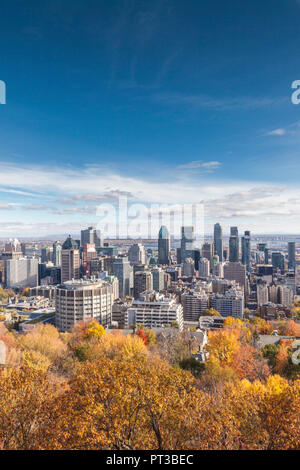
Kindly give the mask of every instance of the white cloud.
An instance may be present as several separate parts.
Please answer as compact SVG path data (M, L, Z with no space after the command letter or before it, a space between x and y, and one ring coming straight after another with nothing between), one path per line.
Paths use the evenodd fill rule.
M172 205L181 204L204 203L207 224L217 221L229 225L234 222L240 226L246 221L248 228L254 231L256 227L265 227L265 231L274 231L279 226L286 232L300 232L300 215L299 210L300 188L291 186L285 187L248 181L208 180L184 176L179 173L160 177L160 181L125 176L97 166L80 168L54 168L39 166L2 164L1 173L6 188L13 190L17 188L21 191L41 191L39 205L26 205L26 214L22 206L5 203L1 204L3 209L10 209L14 207L26 227L26 233L30 233L30 226L33 234L37 233L35 225L50 223L49 233L60 233L62 220L67 227L68 221L72 223L73 216L77 215L77 224L86 225L86 214L92 214L93 223L97 223L96 203L109 202L113 203L118 195L129 195L132 199L128 199L128 206L133 203L158 204ZM8 228L0 224L0 234L9 232ZM65 208L58 203L60 199L71 206ZM201 162L200 164L213 165L219 162ZM88 205L80 206L80 201L86 201ZM53 207L49 205L49 198L53 199ZM12 235L16 234L17 229L12 231ZM18 233L22 234L23 228Z
M197 160L199 161L194 161L184 164L177 166L177 169L198 169L200 168L210 170L214 170L220 167L221 165L221 163L217 161L202 162L201 160Z
M282 128L278 128L278 129L273 130L267 133L266 135L273 136L282 136L286 134L287 132L286 130Z

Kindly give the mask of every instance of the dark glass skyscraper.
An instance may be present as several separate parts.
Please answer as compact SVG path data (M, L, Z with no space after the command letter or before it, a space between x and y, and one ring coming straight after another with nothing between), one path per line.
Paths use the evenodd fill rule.
M280 269L281 273L284 273L284 257L282 253L278 252L273 252L272 255L272 264L275 271L278 267Z
M167 227L163 226L162 225L159 232L158 241L158 263L164 265L169 265L170 263L170 236Z
M192 258L193 256L194 242L194 227L190 226L186 227L181 227L181 263L183 263L184 262L186 258Z
M230 230L229 249L229 261L232 262L238 262L239 260L239 245L238 228L236 227L231 227Z
M246 231L245 230L244 235L242 238L242 264L246 266L247 273L248 272L250 272L250 231Z
M295 267L296 263L295 246L295 242L288 242L288 269L293 270Z
M223 260L223 247L222 232L222 228L220 224L218 223L217 222L214 226L214 254L217 254L219 257L219 261L222 262Z

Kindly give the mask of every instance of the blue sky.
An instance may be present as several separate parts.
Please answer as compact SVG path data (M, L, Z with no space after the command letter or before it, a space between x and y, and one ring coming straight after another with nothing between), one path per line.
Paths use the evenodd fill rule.
M34 1L2 0L0 24L0 79L6 82L8 102L0 107L0 236L36 236L55 233L75 232L88 223L97 223L96 206L100 202L114 202L119 194L128 194L133 203L204 203L206 230L211 231L214 222L220 222L227 233L230 225L238 225L241 231L296 233L300 231L300 194L299 181L300 107L291 103L291 83L300 78L300 0L233 1L153 0Z

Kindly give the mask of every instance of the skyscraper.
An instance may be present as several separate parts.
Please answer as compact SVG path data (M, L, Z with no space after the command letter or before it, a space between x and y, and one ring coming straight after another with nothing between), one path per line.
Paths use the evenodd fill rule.
M169 265L170 263L170 236L167 227L163 226L162 225L159 232L158 241L158 263L164 265Z
M165 273L163 269L158 267L153 269L152 269L151 273L152 273L153 286L153 290L154 290L158 292L164 289L165 285Z
M245 266L243 265L239 262L226 262L224 266L224 278L228 280L233 280L237 282L244 291L245 293L246 291L246 273Z
M242 264L246 266L247 273L248 272L250 272L250 231L246 231L245 230L244 235L242 238Z
M41 251L41 262L43 263L47 263L48 261L52 261L53 255L53 247L43 247Z
M103 237L100 231L91 226L86 229L81 231L81 244L82 248L85 244L95 244L96 248L104 246L103 245Z
M295 246L295 242L288 242L288 269L293 270L294 270L296 263Z
M210 269L212 269L213 265L213 259L214 249L214 245L211 243L204 243L202 246L202 258L206 258L210 263Z
M232 262L238 262L239 260L239 243L238 228L236 227L231 227L230 230L229 249L229 261Z
M90 276L91 274L91 260L97 258L97 253L95 248L95 244L86 244L83 246L82 253L82 271L85 276Z
M185 226L187 227L181 227L181 263L183 263L184 262L186 258L192 258L193 256L194 235L194 227L190 226Z
M62 260L61 281L63 282L68 281L74 279L79 279L80 275L80 253L77 242L69 235L62 246Z
M268 265L269 263L269 249L266 247L264 250L264 264Z
M131 292L131 284L130 279L132 271L132 267L131 267L127 257L121 257L116 259L115 259L113 263L113 272L118 279L119 283L119 293L120 297L123 297L130 296Z
M134 298L137 299L140 295L141 293L145 291L149 291L153 290L153 282L152 273L149 271L137 271L134 275Z
M223 247L222 232L222 228L220 224L218 223L217 222L214 226L214 254L217 254L219 257L219 261L222 262L223 260Z
M58 241L53 244L53 264L58 267L59 266L61 266L62 260L62 247L61 245Z
M136 243L131 246L128 251L128 258L131 265L139 264L143 264L143 266L146 262L146 256L145 249L143 245L139 243Z
M280 270L283 275L284 271L284 257L282 253L280 252L273 252L272 255L272 263L274 270L280 269Z

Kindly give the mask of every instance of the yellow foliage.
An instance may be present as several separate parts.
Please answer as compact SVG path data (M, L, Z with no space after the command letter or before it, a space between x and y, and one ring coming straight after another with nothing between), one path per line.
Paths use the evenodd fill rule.
M105 334L105 330L104 327L94 320L92 320L88 325L86 337L89 338L99 338Z
M43 371L41 372L46 372L50 366L51 364L50 360L45 356L38 351L32 350L28 350L30 351L24 351L22 355L23 363L27 366L33 369Z
M27 351L33 351L38 352L50 360L51 362L56 360L60 356L65 353L67 348L65 344L60 340L59 334L56 328L51 325L40 324L35 328L31 331L23 335L19 336L19 343L22 350Z

